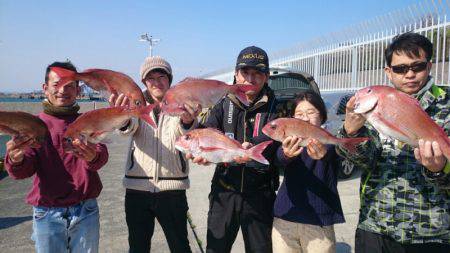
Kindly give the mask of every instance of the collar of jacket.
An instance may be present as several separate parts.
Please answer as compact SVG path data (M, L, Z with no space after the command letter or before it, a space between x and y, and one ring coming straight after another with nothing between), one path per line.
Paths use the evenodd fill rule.
M420 90L415 94L413 94L413 98L414 96L419 102L421 106L424 110L428 108L430 104L431 104L436 100L440 100L445 98L446 96L446 91L438 86L434 84L434 79L430 76L428 81L426 85Z
M42 102L44 113L50 115L58 117L59 116L68 116L77 115L79 110L80 110L80 106L75 102L73 105L69 106L55 106L48 101L48 99L44 99Z
M145 89L143 92L144 98L147 102L149 104L153 104L155 101L154 100L149 93L148 89Z
M265 84L265 85L258 96L255 101L254 101L247 107L244 105L242 103L237 97L231 94L228 95L228 98L237 106L243 110L250 111L251 111L255 110L268 103L269 99L269 95L270 96L272 92L270 88L269 88L267 84Z

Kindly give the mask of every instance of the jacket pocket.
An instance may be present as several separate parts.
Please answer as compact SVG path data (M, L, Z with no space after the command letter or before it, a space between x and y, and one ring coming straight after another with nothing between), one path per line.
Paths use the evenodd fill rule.
M94 199L90 199L92 200L88 200L84 202L83 207L86 211L90 213L91 212L97 211L98 209L98 204L96 200Z

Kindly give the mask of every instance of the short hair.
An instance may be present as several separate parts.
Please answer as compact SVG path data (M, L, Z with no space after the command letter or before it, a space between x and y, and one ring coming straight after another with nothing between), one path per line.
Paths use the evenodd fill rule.
M49 77L49 72L51 71L51 67L58 67L73 71L77 71L76 67L69 61L65 61L67 62L54 62L51 64L47 66L45 76L45 82L47 85ZM79 84L79 81L76 81L77 85Z
M407 32L402 34L395 36L392 41L385 50L385 58L387 66L391 67L392 57L395 52L399 53L403 53L410 57L420 57L420 48L425 52L427 61L431 61L432 56L433 52L433 45L429 39L424 36L417 33Z
M306 91L302 91L301 93L297 94L292 105L291 111L292 115L290 116L294 116L295 112L295 109L300 102L305 101L311 103L319 112L322 120L320 124L324 124L327 120L327 112L325 104L323 100L320 95L313 91L309 90Z

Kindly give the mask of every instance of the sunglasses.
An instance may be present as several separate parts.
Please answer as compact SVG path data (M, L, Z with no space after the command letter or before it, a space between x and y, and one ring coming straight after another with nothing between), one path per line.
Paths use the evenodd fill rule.
M401 65L391 66L391 68L394 73L401 74L405 74L410 70L411 70L415 73L417 73L423 71L427 68L428 62L420 62L410 65Z

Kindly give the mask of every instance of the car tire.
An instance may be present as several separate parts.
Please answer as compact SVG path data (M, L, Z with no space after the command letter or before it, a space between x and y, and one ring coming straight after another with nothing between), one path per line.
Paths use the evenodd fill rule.
M352 175L355 169L355 165L353 163L346 159L341 159L339 162L339 174L338 172L339 178L343 179L350 178Z

